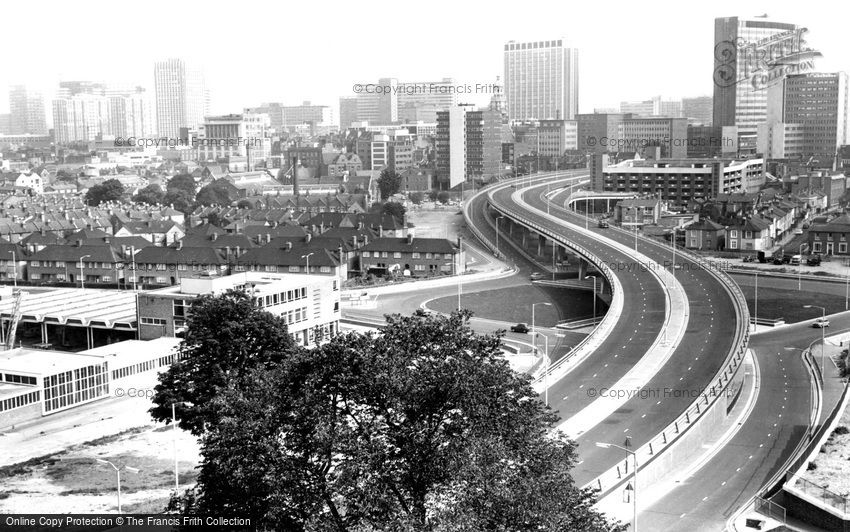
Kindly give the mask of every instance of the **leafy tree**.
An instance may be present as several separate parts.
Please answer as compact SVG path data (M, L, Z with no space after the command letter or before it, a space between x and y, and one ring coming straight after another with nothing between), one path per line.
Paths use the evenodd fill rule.
M241 200L237 203L237 208L242 209L248 209L252 207L252 206L251 202L245 199Z
M442 204L446 204L448 203L450 199L450 195L448 191L440 191L437 195L437 200Z
M151 205L162 203L165 195L161 188L158 184L151 184L139 190L132 198L135 203L143 203Z
M196 184L194 178L188 174L180 174L172 177L167 184L167 192L176 189L185 191L190 197L194 199L196 188Z
M212 401L225 388L239 389L243 386L254 386L246 377L256 368L270 368L280 363L294 346L284 319L256 308L251 298L246 293L232 290L218 296L201 296L193 302L187 322L187 330L183 341L178 348L179 359L161 376L153 398L154 407L150 411L154 420L171 421L171 404L178 404L179 426L197 435L203 434L205 426L215 426L220 415Z
M162 202L165 204L174 206L174 208L186 214L190 213L193 209L193 202L189 193L181 189L171 189L165 194Z
M401 176L391 168L386 168L381 171L377 182L381 198L386 201L388 199L394 194L399 192L402 180Z
M409 196L410 201L416 205L421 205L424 199L424 196L422 192L412 192Z
M428 192L428 197L430 201L435 202L437 201L439 194L440 191L436 189L433 189Z
M221 228L229 224L230 221L222 217L220 213L216 212L210 212L207 216L207 223Z
M381 212L383 214L392 216L399 221L403 221L406 213L406 208L401 203L395 202L387 202L383 204Z
M200 190L195 198L196 203L200 205L209 206L214 204L223 205L228 205L231 203L231 199L226 189L213 183L211 183Z
M197 488L182 501L184 512L205 514L213 512L251 517L253 526L273 530L402 531L554 530L566 532L622 530L593 509L594 492L577 488L569 472L576 462L575 444L560 433L551 434L558 417L541 403L527 376L514 373L500 355L500 334L481 336L469 329L469 311L454 312L450 317L429 315L420 310L410 317L390 316L381 336L354 334L336 337L312 351L298 350L275 366L256 369L248 380L252 385L222 387L211 403L218 416L202 439L202 461Z
M104 202L117 201L121 199L124 193L124 188L120 181L113 179L109 179L100 184L94 185L90 187L86 194L86 204L92 206L96 206Z

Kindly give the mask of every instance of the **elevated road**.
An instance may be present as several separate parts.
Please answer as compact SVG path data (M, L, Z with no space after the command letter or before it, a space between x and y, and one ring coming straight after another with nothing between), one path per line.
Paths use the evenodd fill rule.
M543 196L547 189L574 183L580 174L530 180L523 188L518 202L513 187L504 185L491 189L489 201L504 217L521 212L523 218L560 236L559 240L567 245L575 244L591 251L614 271L622 287L625 303L621 318L599 348L561 380L549 386L550 405L565 419L590 405L603 390L610 389L640 360L662 332L665 309L665 289L653 274L641 268L635 256L622 250L622 246L635 247L635 236L613 229L604 229L588 226L589 232L584 232L585 218L548 203ZM745 310L736 299L733 290L691 257L677 254L677 262L682 268L674 271L690 302L687 329L669 360L649 381L643 389L656 391L652 397L634 396L613 414L579 437L581 463L576 467L575 476L579 485L590 481L624 458L621 450L597 448L593 443L599 441L622 445L627 436L634 449L648 442L679 416L692 403L694 395L706 389L732 352L740 348L745 339ZM636 252L672 270L672 250L668 246L639 238ZM472 204L469 209L477 214L471 221L483 234L487 228L483 206Z

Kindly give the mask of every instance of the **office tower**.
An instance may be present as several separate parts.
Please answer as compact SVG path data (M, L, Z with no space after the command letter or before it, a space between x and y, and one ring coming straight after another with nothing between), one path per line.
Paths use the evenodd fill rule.
M672 118L656 117L654 118L636 118L624 119L617 127L616 139L608 138L608 142L615 141L619 151L644 153L647 148L660 147L660 157L667 158L685 158L687 154L687 120L683 118Z
M612 113L589 113L576 115L578 140L578 150L587 153L596 153L626 151L617 149L616 143L607 141L617 138L619 125L626 119L634 116L630 114Z
M196 129L203 121L205 116L209 111L209 93L206 87L204 77L200 69L181 60L172 58L155 63L154 76L156 101L157 131L159 135L170 138L177 138L180 128Z
M564 46L562 39L554 40L527 42L509 42L504 45L504 86L509 118L513 120L548 119L562 119L573 120L578 110L578 50Z
M9 92L10 120L9 128L11 134L25 134L44 135L48 133L46 122L45 110L42 95L37 92L29 90L24 85L13 85Z
M140 87L118 87L110 86L104 91L109 101L110 111L111 131L114 136L126 138L134 137L143 138L154 134L155 130L153 117L152 102L144 88Z
M71 81L69 82L60 82L60 87L52 104L54 127L54 135L56 143L89 142L100 136L112 135L112 125L109 99L106 95L106 87L100 83L84 81Z
M197 161L214 161L239 157L247 159L247 166L250 170L258 162L268 159L271 152L271 140L268 135L270 121L268 115L264 114L245 113L217 116L207 116L199 127L198 136L195 140L194 145L197 150Z
M363 86L363 91L357 95L357 121L365 121L372 125L387 125L395 123L398 119L398 81L394 78L380 78L376 84L367 84Z
M650 117L660 115L661 105L661 99L660 96L648 100L640 101L624 101L620 103L619 112L626 114L631 114L642 117Z
M843 72L833 73L812 73L788 75L779 83L768 88L766 121L758 126L758 151L768 158L791 158L800 159L821 168L832 168L839 147L848 143L848 75Z
M276 132L282 132L284 125L284 106L280 103L270 102L272 103L264 103L257 107L245 108L243 112L250 114L266 114L269 118L269 127Z
M283 115L283 126L286 128L292 128L307 124L314 126L328 127L334 125L334 115L332 107L320 105L313 105L308 100L299 105L282 107Z
M713 126L737 126L739 134L739 149L747 154L756 152L757 127L766 120L767 96L767 87L780 82L788 74L800 73L814 69L814 59L820 55L806 46L804 39L805 30L794 24L773 21L765 18L743 19L736 17L715 18L713 121Z
M713 101L712 96L699 96L701 97L685 98L682 99L682 116L689 119L691 123L707 126L712 125Z
M437 175L440 180L448 183L450 189L465 181L473 179L486 179L498 174L502 157L500 136L501 118L498 112L488 108L478 109L471 105L458 105L446 111L438 111L437 116L437 129L435 142Z
M351 124L358 121L357 106L357 97L341 97L339 101L339 113L340 129L343 130L350 128Z
M440 81L409 82L399 83L398 106L398 119L402 122L417 122L436 123L436 112L449 109L457 104L457 88L452 78L444 78Z

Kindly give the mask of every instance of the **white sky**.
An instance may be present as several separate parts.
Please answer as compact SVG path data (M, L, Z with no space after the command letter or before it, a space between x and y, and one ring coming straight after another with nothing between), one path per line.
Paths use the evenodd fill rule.
M22 82L44 93L49 103L61 79L137 83L152 90L153 62L170 56L202 63L211 92L213 113L239 112L245 107L273 100L295 105L304 100L336 107L340 96L352 95L352 84L374 82L379 77L394 77L407 82L454 77L457 83L489 83L502 74L503 44L509 40L545 40L561 37L580 50L580 112L590 112L596 107L617 107L621 100L641 100L660 94L669 98L712 94L713 20L719 16L752 16L768 13L771 19L808 26L808 43L824 55L816 65L819 71L850 70L850 47L847 40L850 3L831 1L726 1L697 2L667 1L645 2L628 1L542 2L531 0L478 3L438 0L418 2L389 1L303 2L250 0L246 2L175 1L167 2L6 2L0 8L0 51L0 113L8 110L8 85Z

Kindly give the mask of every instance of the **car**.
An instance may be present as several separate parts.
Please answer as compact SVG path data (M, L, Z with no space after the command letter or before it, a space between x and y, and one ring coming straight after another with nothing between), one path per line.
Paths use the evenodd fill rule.
M824 318L818 318L813 322L812 327L817 328L824 328L829 327L830 323L828 319Z
M821 265L822 259L820 255L813 255L808 257L806 262L808 266L811 266L816 267Z
M601 228L607 228L610 226L609 225L608 221L604 219L600 219L598 222L598 227Z
M753 262L755 261L755 258L751 255L746 255L748 256L744 256L742 260L746 263Z
M542 274L538 272L533 272L529 277L530 280L533 281L542 279L544 277L543 274Z
M796 229L794 232L795 235L803 235L804 233L803 229Z
M775 255L772 261L772 264L777 265L782 265L783 263L783 258L781 255L777 255L776 257Z
M526 323L518 323L510 327L510 331L513 332L525 334L529 333L530 329Z

